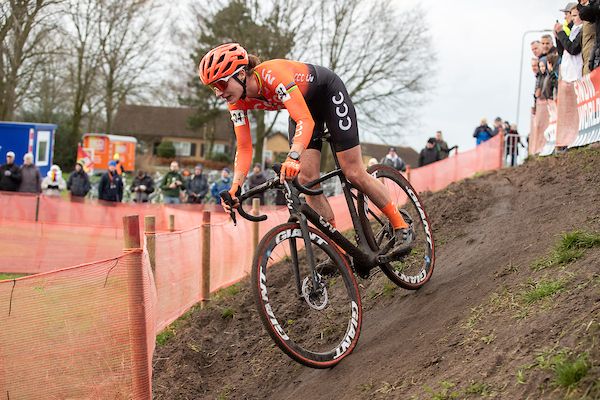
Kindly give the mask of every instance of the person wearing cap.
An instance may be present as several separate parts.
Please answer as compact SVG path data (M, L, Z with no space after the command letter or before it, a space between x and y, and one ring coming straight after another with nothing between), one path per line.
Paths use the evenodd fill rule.
M381 159L380 163L391 167L398 171L402 172L406 172L407 167L404 161L397 155L395 147L390 147L387 155Z
M202 170L203 168L201 164L197 164L194 169L194 172L189 178L186 183L187 202L195 204L202 204L204 198L208 192L209 188L207 179L202 174Z
M173 161L170 165L170 169L161 180L160 187L163 193L163 204L180 204L180 195L182 190L184 190L184 178L179 170L179 166L177 161Z
M266 182L267 179L265 174L262 170L261 165L262 164L256 163L253 168L253 174L248 176L248 180L249 188L251 189ZM260 200L260 205L265 205L264 191L261 193L256 195L252 197L252 199L257 198ZM253 200L249 199L249 204L251 204Z
M62 176L62 171L58 165L52 165L46 176L42 181L41 185L42 193L45 195L60 196L62 191L66 190L67 186L66 182Z
M497 135L500 131L502 127L503 123L501 118L499 117L497 117L494 121L494 129L491 134L490 136L493 137Z
M487 124L487 120L486 118L482 118L480 125L476 128L473 137L477 139L476 144L478 145L488 140L492 137L492 133L491 129Z
M439 153L436 146L436 139L432 137L427 140L426 146L421 152L419 156L418 165L420 167L430 164L439 160Z
M116 163L115 171L118 175L122 175L123 173L122 163L121 163L120 159L120 155L117 153L115 153L113 157L113 161L117 162Z
M98 190L99 199L104 201L121 202L123 197L123 183L122 178L116 171L117 162L113 160L109 162L107 172L102 175L101 178Z
M579 12L579 16L583 22L582 33L582 45L583 75L587 75L595 68L594 63L597 66L600 61L600 5L597 1L593 2L589 2L588 0L581 0L577 6Z
M558 53L562 58L560 70L560 74L563 81L568 82L572 82L582 77L583 73L582 40L582 34L583 22L579 16L579 12L575 4L573 4L571 10L573 25L569 35L563 30L563 26L558 22L555 24L554 31L557 43Z
M571 13L571 9L577 6L577 2L569 2L564 8L559 10L559 11L564 12L565 16L565 19L562 24L562 28L568 37L570 34L571 29L573 26L573 17Z
M138 203L149 202L149 195L154 192L155 188L154 186L154 182L151 176L147 175L146 172L140 169L137 172L136 176L131 184L130 189L133 194L133 201Z
M84 169L83 170L84 164L83 160L78 160L75 166L75 170L71 172L67 181L67 189L71 191L71 196L78 197L85 197L89 191L91 187L90 181L88 176Z
M24 155L23 159L24 163L21 167L21 173L22 177L21 182L18 189L19 192L28 193L32 193L37 194L41 193L41 180L42 182L41 174L38 167L32 162L34 158L33 154L29 152Z
M22 178L21 171L18 165L14 164L15 156L15 152L9 151L6 155L7 162L0 166L0 191L17 191L19 187Z
M214 183L211 189L211 194L215 199L217 204L221 204L221 198L219 194L222 190L229 190L232 186L232 182L230 176L230 170L227 168L223 168L221 172L221 178Z

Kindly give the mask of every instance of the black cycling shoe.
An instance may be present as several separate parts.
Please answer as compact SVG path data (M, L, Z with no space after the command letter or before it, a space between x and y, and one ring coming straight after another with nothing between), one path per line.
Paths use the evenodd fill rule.
M412 227L402 229L398 229L394 231L394 235L395 239L394 246L387 255L391 256L402 256L406 255L410 253L413 247L414 237L415 236L413 228Z

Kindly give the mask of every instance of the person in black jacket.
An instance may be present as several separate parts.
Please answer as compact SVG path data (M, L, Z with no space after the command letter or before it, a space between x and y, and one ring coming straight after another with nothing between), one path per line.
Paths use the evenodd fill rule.
M132 183L130 189L133 194L133 202L149 202L149 195L155 191L153 179L142 170L140 169L137 174Z
M595 34L595 40L589 59L589 67L590 71L593 70L600 65L600 2L596 0L579 0L579 4L576 6L579 12L579 16L583 21L587 21L593 23Z
M248 182L250 190L251 189L266 182L267 178L264 172L262 172L261 164L255 163L253 170L253 174L248 177ZM264 192L263 192L256 195L249 199L248 204L252 204L252 199L256 198L260 200L260 205L265 205L265 201Z
M81 197L85 197L89 191L91 187L90 181L88 175L83 169L84 163L80 160L75 164L75 169L69 176L67 183L67 189L71 191L71 196Z
M110 201L117 202L121 202L122 198L123 190L123 182L121 176L116 173L116 166L117 164L114 160L109 162L108 171L102 175L100 182L98 191L100 200Z
M7 163L0 166L0 191L17 191L19 187L22 178L21 171L20 167L14 163L15 153L10 150L6 155Z
M440 158L439 153L436 146L436 138L430 138L426 144L426 147L421 151L418 162L419 167L427 165L439 160Z
M188 179L186 183L187 203L199 204L203 203L204 198L208 192L209 188L207 179L202 175L202 164L197 164L194 170L194 173Z

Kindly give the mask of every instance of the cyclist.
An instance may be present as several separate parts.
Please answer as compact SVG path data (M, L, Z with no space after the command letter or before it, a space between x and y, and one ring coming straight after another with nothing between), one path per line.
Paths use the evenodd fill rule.
M355 109L342 80L332 71L324 67L283 59L276 59L260 63L258 57L248 54L244 48L236 43L228 43L210 50L201 60L199 70L201 81L212 88L217 96L227 101L237 140L234 177L230 193L234 201L233 209L239 206L238 196L251 165L253 152L248 113L248 109L277 110L287 109L289 113L289 140L291 148L281 168L281 181L291 181L297 176L302 185L319 177L322 137L326 125L331 135L331 140L336 151L341 168L347 179L370 199L387 216L394 229L395 243L390 255L406 254L410 251L414 233L402 217L384 185L365 171L362 160ZM334 213L325 196L306 196L309 205L335 228ZM231 212L230 206L222 204L226 212Z

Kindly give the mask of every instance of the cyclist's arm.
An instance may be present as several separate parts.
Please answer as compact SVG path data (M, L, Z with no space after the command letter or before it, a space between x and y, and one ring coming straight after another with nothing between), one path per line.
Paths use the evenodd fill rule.
M234 163L234 174L232 183L236 183L241 187L243 184L252 164L252 157L253 151L251 133L247 114L247 110L241 109L237 103L229 106L232 121L233 121L237 144L237 148Z

